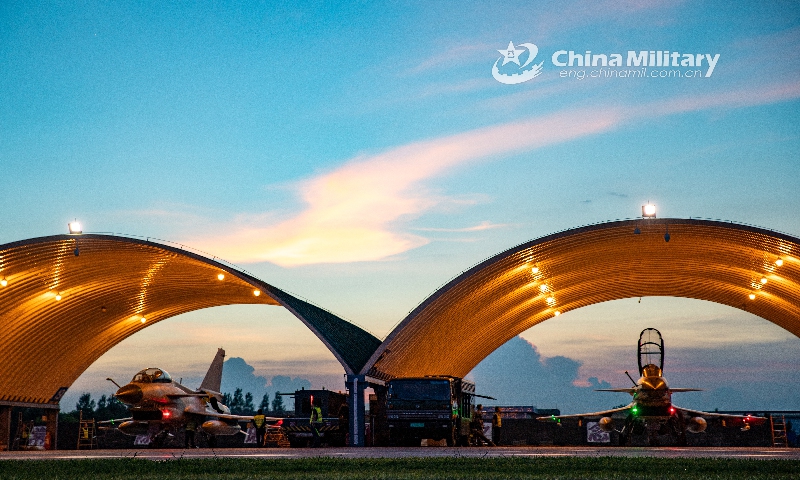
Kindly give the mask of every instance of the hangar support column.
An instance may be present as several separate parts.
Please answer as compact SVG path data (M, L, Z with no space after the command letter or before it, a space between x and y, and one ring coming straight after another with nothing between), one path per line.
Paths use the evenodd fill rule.
M364 395L367 385L364 375L347 375L348 405L350 416L349 421L350 423L349 428L350 434L348 446L361 447L365 446L365 406Z

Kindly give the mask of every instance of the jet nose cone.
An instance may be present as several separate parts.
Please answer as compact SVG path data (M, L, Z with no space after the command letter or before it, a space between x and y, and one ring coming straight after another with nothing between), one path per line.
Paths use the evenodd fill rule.
M126 405L134 405L140 402L143 397L143 393L140 387L135 385L129 384L120 388L113 396Z

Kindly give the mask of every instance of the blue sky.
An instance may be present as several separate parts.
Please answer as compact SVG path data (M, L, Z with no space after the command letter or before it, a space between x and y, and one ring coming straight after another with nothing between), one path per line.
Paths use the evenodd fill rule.
M5 2L0 6L0 138L1 243L65 231L66 221L79 218L87 231L127 233L179 241L238 263L265 280L314 301L384 337L413 307L450 278L486 257L529 239L582 224L634 216L648 199L659 206L659 216L728 218L800 236L800 162L798 158L800 9L795 2L696 2L602 1L558 2L361 3L350 6L320 2L181 3ZM737 352L727 360L741 373L756 368L763 375L775 366L755 356L763 345L786 345L783 351L800 353L800 340L777 327L730 308L686 300L654 299L642 304L620 301L570 312L525 333L543 357L566 355L582 363L575 384L586 385L590 376L613 383L631 363L631 349L641 328L685 325L666 339L679 337L689 365L715 365L721 352ZM99 390L105 376L129 377L145 363L161 365L176 376L192 377L205 369L219 343L255 367L257 376L303 376L336 389L342 370L325 348L288 313L276 308L226 307L189 314L154 325L109 351L73 387ZM551 59L557 50L611 54L645 50L721 55L711 77L696 78L566 78ZM507 86L492 79L491 68L509 42L537 44L543 73L529 82ZM575 355L572 345L581 339L581 324L614 334L593 337L595 347L621 364L616 370L592 355ZM686 380L723 383L687 367ZM747 338L723 334L748 325Z

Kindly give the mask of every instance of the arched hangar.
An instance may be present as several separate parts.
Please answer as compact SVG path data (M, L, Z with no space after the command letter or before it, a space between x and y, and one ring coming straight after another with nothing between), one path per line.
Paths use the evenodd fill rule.
M285 307L299 319L329 348L348 374L357 374L381 342L373 335L327 311L289 294L215 258L210 259L182 248L140 239L108 235L80 234L36 238L0 246L0 353L0 406L56 406L63 392L100 356L127 337L155 323L183 313L209 307L233 304L261 304Z
M525 243L494 256L466 271L434 293L409 314L385 339L362 370L362 374L382 379L435 374L464 376L493 351L515 336L537 324L567 311L610 300L647 296L671 296L706 300L749 311L800 337L800 238L756 227L720 221L692 219L647 219L604 223L567 230Z

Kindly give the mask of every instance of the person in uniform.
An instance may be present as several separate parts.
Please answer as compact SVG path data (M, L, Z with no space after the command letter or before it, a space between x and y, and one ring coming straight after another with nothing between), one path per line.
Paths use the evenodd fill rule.
M321 446L321 439L319 431L323 424L323 421L321 409L319 406L319 400L314 400L311 407L310 425L313 438L312 448L317 448Z
M500 440L502 429L502 414L501 407L497 406L493 415L492 420L493 430L492 434L494 443L498 445L500 444Z
M195 441L195 438L197 426L197 422L193 415L188 415L184 427L184 448L197 448Z
M265 447L266 424L266 420L262 409L259 409L256 414L253 418L253 425L256 430L256 439L257 447Z
M482 405L478 404L474 410L470 424L470 427L473 438L477 446L481 446L484 444L488 446L495 446L493 442L484 435L483 430Z

